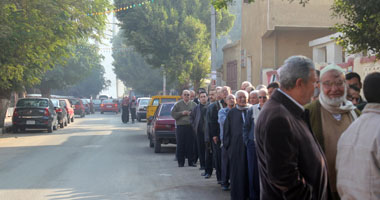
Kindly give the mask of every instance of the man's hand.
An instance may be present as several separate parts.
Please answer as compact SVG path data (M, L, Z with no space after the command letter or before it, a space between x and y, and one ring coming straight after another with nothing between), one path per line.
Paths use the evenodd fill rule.
M185 115L190 115L191 112L189 111L183 111L182 114Z
M214 143L217 144L219 140L217 136L214 136L213 139Z

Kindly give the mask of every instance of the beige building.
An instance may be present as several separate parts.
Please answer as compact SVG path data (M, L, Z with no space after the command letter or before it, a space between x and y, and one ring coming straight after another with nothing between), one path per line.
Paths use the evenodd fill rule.
M334 0L325 0L311 1L304 7L299 4L297 0L290 3L286 0L256 0L253 4L243 3L242 8L242 34L240 42L228 45L224 49L224 61L222 78L227 84L233 88L237 87L245 80L251 81L253 85L266 84L272 80L274 75L273 71L282 65L285 59L293 55L304 55L310 58L313 58L313 50L309 45L310 41L335 33L330 28L339 20L331 18L331 6ZM236 72L236 76L229 75L229 72ZM233 69L233 63L236 63L236 69Z

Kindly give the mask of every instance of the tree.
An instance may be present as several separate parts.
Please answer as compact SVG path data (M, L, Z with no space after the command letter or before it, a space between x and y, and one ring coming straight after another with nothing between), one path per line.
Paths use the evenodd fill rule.
M131 9L126 12L119 12L117 16L121 24L121 28L125 37L127 38L127 43L143 56L147 63L156 68L163 66L165 71L172 80L179 78L183 88L186 87L191 83L194 85L199 85L201 80L205 78L205 73L197 73L203 77L195 79L191 73L195 73L194 66L199 69L209 70L208 60L200 57L199 56L203 53L209 54L210 34L210 22L211 18L210 3L208 0L189 0L185 1L167 0L161 0L135 9ZM217 13L217 31L218 35L226 33L232 26L234 17L225 10ZM133 1L117 0L115 2L117 6L121 6ZM200 43L204 44L201 53L199 50ZM195 34L188 34L183 31L185 29Z
M117 36L113 38L113 53L112 55L114 59L113 65L114 67L114 71L117 76L126 86L131 87L139 94L150 95L156 95L158 91L162 90L163 81L162 78L162 73L160 69L154 68L145 62L144 58L131 47L127 46L125 38L121 37L121 31Z
M98 50L96 46L92 44L90 44L86 41L83 41L77 45L73 47L69 47L70 51L72 52L70 57L65 59L63 64L58 64L52 69L43 74L40 83L37 87L41 90L41 95L45 97L49 97L52 89L65 89L74 85L78 83L89 76L94 68L99 66L103 58L103 57L98 54Z
M64 58L69 56L67 47L70 45L75 45L79 39L83 39L92 38L99 39L105 27L106 16L101 15L91 16L86 14L92 11L102 11L110 6L107 0L62 0L56 1L34 0L2 0L0 3L0 47L0 88L1 109L0 114L0 127L2 127L10 96L12 91L22 89L26 86L34 85L38 83L40 79L40 74L44 73L46 70L51 69Z
M233 0L210 0L212 4L213 4L215 8L219 10L220 9L225 9L229 6L228 5L233 3L235 1ZM309 3L309 0L299 0L299 4L302 4L304 7L308 1ZM253 3L256 1L254 0L244 0L245 3ZM294 0L287 0L290 2L296 1Z
M110 84L110 81L105 79L104 75L105 71L103 66L99 64L96 64L92 69L90 74L83 80L75 85L63 90L59 90L55 92L56 94L61 95L69 96L84 97L88 97L92 96L94 98L103 90L107 88Z
M343 17L346 21L335 26L336 30L343 33L337 40L338 44L342 45L348 52L352 53L365 52L370 51L380 57L380 37L379 39L380 31L380 5L378 0L335 0L332 9L335 17Z

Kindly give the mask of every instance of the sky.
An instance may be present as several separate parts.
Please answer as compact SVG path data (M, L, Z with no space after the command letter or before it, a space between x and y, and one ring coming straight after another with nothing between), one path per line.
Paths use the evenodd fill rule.
M114 13L108 15L108 20L107 29L105 33L105 38L102 39L102 44L99 44L100 52L105 58L102 63L105 69L105 76L106 80L110 80L111 81L111 85L105 90L99 93L101 94L105 94L109 96L116 97L116 76L113 70L112 61L113 63L112 50L112 46L111 41L113 33L113 19ZM115 32L114 34L116 35L119 29L119 27L115 24L114 26ZM114 22L117 22L116 16L115 18Z

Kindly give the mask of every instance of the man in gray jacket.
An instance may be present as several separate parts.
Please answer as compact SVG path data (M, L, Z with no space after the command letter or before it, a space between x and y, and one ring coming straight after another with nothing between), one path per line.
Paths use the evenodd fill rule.
M191 124L190 117L191 112L196 105L193 101L190 101L190 91L185 89L182 93L182 100L178 101L173 107L171 113L172 117L176 120L177 130L176 128L177 150L177 157L179 167L183 167L185 162L185 157L188 158L188 165L196 168L194 157L193 144L194 146L194 135Z

